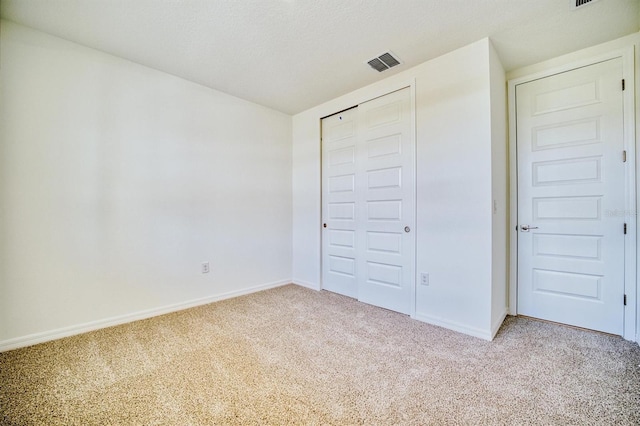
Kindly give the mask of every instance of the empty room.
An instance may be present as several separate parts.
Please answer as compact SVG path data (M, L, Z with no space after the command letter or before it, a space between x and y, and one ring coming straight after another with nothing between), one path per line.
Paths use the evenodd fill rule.
M454 425L639 425L640 419L640 315L638 230L640 141L640 0L1 0L0 5L0 425Z

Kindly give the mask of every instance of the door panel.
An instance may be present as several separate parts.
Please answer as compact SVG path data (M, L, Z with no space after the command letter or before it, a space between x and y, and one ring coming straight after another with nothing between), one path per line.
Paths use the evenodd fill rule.
M362 186L358 188L357 198L364 232L359 234L359 246L363 248L358 253L358 262L364 274L363 279L358 281L358 297L361 301L406 314L410 313L411 299L414 282L415 233L413 229L415 221L415 151L411 126L411 91L407 88L362 104L358 106L359 128L359 145L363 147L357 169L359 174L364 177Z
M625 208L624 193L623 130L622 60L615 59L519 85L516 89L518 180L518 301L517 312L521 314L621 335L623 330L624 256L624 218L610 213Z
M322 189L323 209L323 219L327 226L323 235L323 260L322 269L324 289L352 297L357 297L356 276L356 158L357 132L357 109L351 109L322 120L322 163L323 185Z

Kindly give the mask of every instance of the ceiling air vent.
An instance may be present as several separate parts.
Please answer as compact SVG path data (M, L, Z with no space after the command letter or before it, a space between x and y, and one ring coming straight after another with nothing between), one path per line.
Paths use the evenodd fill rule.
M368 65L377 71L380 72L384 71L390 68L400 64L401 62L389 52L387 52L382 54L377 57L367 61Z
M575 9L574 10L595 2L599 0L570 0L570 5L571 9Z

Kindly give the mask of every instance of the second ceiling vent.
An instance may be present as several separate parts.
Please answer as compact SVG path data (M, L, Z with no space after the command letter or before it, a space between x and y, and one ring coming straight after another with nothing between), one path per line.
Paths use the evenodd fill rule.
M570 8L575 10L581 7L585 6L590 3L593 3L598 0L571 0L570 4Z
M400 64L400 60L393 55L389 52L387 52L382 54L377 57L367 61L368 65L377 71L381 72Z

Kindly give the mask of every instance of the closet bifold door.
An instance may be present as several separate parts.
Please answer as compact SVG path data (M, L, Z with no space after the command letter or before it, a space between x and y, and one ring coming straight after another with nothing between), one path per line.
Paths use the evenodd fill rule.
M322 119L322 245L322 275L324 289L356 298L363 302L406 314L410 314L415 272L415 145L412 127L411 90L406 88L363 103L352 109Z

